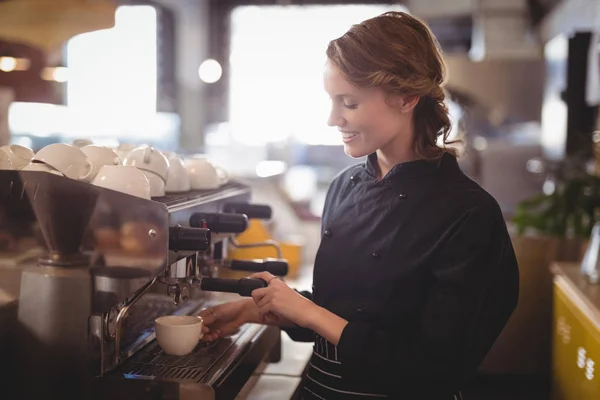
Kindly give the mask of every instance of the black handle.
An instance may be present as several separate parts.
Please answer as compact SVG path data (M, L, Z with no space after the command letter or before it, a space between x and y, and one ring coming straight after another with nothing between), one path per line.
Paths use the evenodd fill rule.
M248 227L248 219L245 214L225 213L205 213L200 212L192 214L190 218L190 226L197 227L206 228L215 233L243 233Z
M223 208L223 212L229 213L244 214L250 219L270 219L272 215L272 210L270 206L266 205L255 204L241 203L226 203Z
M174 227L169 227L169 249L173 251L204 251L209 249L211 244L211 237L209 229L189 227L183 227L179 225Z
M275 259L266 259L264 260L231 260L229 268L232 270L242 271L261 272L265 271L277 276L286 276L288 272L288 264L287 260Z
M234 279L216 278L202 278L200 285L200 289L206 291L236 293L241 296L250 297L252 292L256 289L260 288L267 287L267 282L261 279L249 278L243 278L238 280Z

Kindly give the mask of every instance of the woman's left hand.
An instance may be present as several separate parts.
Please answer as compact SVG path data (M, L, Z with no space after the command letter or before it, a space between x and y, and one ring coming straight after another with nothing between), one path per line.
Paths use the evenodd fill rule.
M252 292L252 296L259 310L259 314L262 321L269 320L273 315L285 318L301 327L308 327L312 316L317 312L319 307L314 303L291 288L287 284L277 277L267 272L260 272L250 276L250 278L260 278L267 282L268 286L265 288L256 289Z

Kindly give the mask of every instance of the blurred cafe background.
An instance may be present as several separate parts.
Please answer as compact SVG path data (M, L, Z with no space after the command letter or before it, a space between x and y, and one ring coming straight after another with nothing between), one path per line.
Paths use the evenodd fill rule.
M390 10L404 10L425 20L440 41L449 71L445 89L453 126L451 137L462 139L460 167L498 200L510 229L521 272L521 293L519 306L482 366L475 381L463 393L465 400L551 399L574 400L600 399L600 289L596 279L600 229L593 229L600 216L600 0L406 0L402 1L330 0L0 0L0 146L18 145L37 153L51 144L95 145L113 149L125 160L129 150L145 145L187 162L201 156L233 182L242 182L255 204L267 204L273 212L267 219L249 221L249 229L237 237L238 243L277 242L290 267L286 280L297 289L309 289L312 281L312 264L320 239L320 218L326 191L334 176L347 166L360 162L345 155L337 130L326 125L330 102L321 85L326 43L344 33L352 24ZM258 399L296 399L313 344L291 342L285 333L277 333L278 357L269 358L266 349L237 386L215 398ZM22 272L0 229L0 261L0 278L0 342L10 340L2 331L20 317L19 303ZM279 255L272 249L237 249L241 258L264 259ZM10 190L0 178L0 198ZM8 209L0 205L0 227ZM230 359L227 372L238 364Z

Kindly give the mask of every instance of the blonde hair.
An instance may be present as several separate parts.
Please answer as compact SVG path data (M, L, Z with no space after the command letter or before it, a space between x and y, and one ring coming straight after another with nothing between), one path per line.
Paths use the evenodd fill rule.
M460 141L452 141L448 139L451 129L451 124L442 87L446 74L446 69L439 43L426 24L419 19L403 12L388 12L352 26L344 35L330 42L326 53L329 58L349 81L360 87L378 87L390 94L420 97L419 101L414 111L414 126L415 130L414 147L416 154L427 159L440 157L445 152L456 153L453 149L446 147ZM438 140L441 136L444 148L438 147Z

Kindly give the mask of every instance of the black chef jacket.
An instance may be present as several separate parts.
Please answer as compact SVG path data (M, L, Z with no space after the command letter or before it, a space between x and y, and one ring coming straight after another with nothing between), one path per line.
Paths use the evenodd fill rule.
M392 399L449 399L475 372L516 307L519 287L517 262L500 208L494 198L461 171L454 156L449 153L434 161L421 160L397 164L383 179L379 180L376 154L371 154L365 163L348 168L335 178L327 194L322 221L322 240L315 260L312 292L301 292L315 303L349 321L342 333L336 355L341 360L343 385L350 390L388 394ZM294 328L286 330L295 341L314 341L315 333L306 329Z

